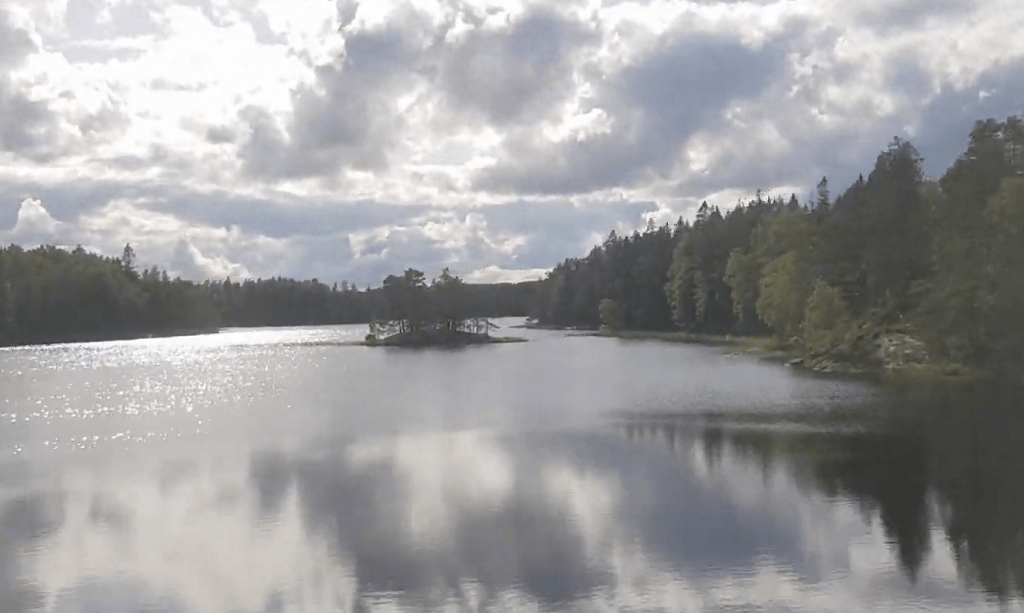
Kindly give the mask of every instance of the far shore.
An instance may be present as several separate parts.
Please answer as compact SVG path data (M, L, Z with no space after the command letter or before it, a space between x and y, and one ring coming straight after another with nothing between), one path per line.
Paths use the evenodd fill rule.
M371 335L367 336L366 340L356 344L372 347L404 347L417 348L438 347L451 348L475 345L501 344L527 342L528 339L517 337L498 337L467 332L436 329L432 330L417 330L395 334L379 339Z

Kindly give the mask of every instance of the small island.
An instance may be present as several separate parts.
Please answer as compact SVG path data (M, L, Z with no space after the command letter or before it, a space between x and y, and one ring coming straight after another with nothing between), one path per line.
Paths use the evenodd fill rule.
M367 346L427 347L461 347L471 345L526 342L527 339L519 337L501 337L462 331L453 331L440 328L432 328L399 333L380 338L369 334L363 344Z
M384 317L378 319L375 314L363 346L414 347L460 347L472 345L524 342L528 339L516 337L496 337L489 333L499 327L479 314L486 311L486 305L472 304L464 288L464 282L446 268L428 287L421 271L409 269L401 276L390 275L384 280L382 289L384 300L379 306Z

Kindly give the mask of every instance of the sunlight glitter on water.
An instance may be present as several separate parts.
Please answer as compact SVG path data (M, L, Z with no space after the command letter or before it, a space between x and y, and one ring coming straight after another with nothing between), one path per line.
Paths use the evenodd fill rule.
M928 485L929 472L918 468L929 449L908 441L871 438L869 430L834 421L839 409L877 398L874 389L855 382L824 380L744 357L724 357L709 348L633 343L523 331L537 342L454 351L395 351L342 345L365 331L358 328L228 331L220 335L6 351L0 354L0 612L80 611L176 613L441 610L897 611L908 607L942 611L991 611L993 594L1003 594L1006 610L1019 605L997 574L976 579L948 543L948 527L982 516L984 530L968 522L966 530L979 567L1012 552L984 546L992 529L1009 535L1017 524L1012 513L984 514L985 496L965 497ZM965 452L950 455L949 475L960 475Z

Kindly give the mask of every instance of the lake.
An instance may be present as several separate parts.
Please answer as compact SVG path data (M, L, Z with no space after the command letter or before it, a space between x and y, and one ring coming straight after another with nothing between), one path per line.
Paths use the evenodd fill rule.
M268 613L338 611L780 611L1024 610L1024 452L1020 397L983 393L889 395L862 381L825 378L714 347L599 338L552 331L503 329L498 333L530 337L531 342L431 351L345 346L363 337L366 326L229 330L216 335L0 350L0 613Z

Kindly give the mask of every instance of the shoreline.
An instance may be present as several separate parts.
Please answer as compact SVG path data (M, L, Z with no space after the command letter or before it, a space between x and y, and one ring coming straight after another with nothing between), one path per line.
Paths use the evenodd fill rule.
M0 344L0 349L13 349L35 347L48 347L58 345L67 345L154 339L197 336L219 334L223 328L217 327L208 329L196 329L174 330L163 332L152 332L135 334L113 335L83 335L69 338L57 339L35 340L24 342L17 342L6 344Z
M518 337L492 337L492 340L484 342L440 343L408 344L396 343L361 341L356 341L340 343L339 346L381 347L412 348L460 348L474 346L480 346L500 344L512 344L529 342L529 339Z
M890 365L867 365L834 359L826 355L809 359L802 350L780 347L777 340L771 337L702 334L679 331L646 331L624 330L617 331L599 330L590 332L584 335L625 340L652 340L662 342L700 345L732 348L726 355L748 355L817 375L870 381L880 386L898 389L915 389L930 385L965 385L995 381L996 377L991 373L954 363L906 363Z
M395 334L379 339L372 335L367 335L365 340L356 344L371 347L431 348L435 347L448 348L459 348L471 346L527 342L529 339L518 337L498 337L459 331L437 330L418 330Z

